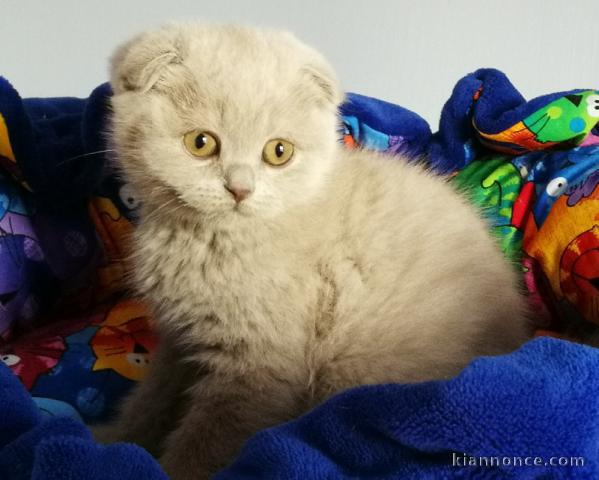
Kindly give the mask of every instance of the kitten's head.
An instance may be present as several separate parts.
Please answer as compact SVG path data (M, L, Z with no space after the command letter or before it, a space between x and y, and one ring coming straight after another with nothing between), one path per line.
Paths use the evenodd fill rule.
M332 170L336 140L336 109L342 98L334 73L322 56L287 33L231 26L204 26L191 24L170 26L140 35L121 47L113 57L111 81L114 91L113 139L124 170L139 191L142 200L152 200L155 207L162 203L181 204L194 209L205 218L231 222L244 218L272 218L308 202L324 191L324 180Z

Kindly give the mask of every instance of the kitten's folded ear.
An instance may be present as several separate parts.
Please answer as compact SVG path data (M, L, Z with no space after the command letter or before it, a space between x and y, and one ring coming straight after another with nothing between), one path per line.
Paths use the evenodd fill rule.
M334 71L323 58L319 61L310 63L302 68L302 72L307 80L315 87L314 92L322 103L337 106L343 102L344 98L344 94Z
M183 63L183 44L176 28L167 27L156 31L143 33L130 40L118 48L111 58L111 84L115 94L127 92L136 92L145 93L154 87L165 74L169 67Z

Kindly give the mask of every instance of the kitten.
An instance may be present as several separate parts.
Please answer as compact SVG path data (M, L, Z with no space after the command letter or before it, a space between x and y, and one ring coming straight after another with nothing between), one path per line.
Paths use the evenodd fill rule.
M510 352L529 337L523 298L518 291L516 270L505 261L479 214L441 178L403 160L369 152L345 150L337 141L337 108L343 97L334 73L322 57L287 33L228 26L173 25L138 36L117 51L112 64L113 110L112 139L122 168L142 202L139 225L135 232L134 285L154 311L161 341L147 377L125 402L120 420L99 435L105 439L135 441L156 455L173 479L203 479L231 461L245 440L257 430L291 419L343 389L365 384L450 378L475 356Z

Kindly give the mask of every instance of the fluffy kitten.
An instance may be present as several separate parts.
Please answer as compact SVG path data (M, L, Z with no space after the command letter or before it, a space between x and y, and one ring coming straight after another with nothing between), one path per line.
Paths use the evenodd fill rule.
M321 56L287 33L221 26L174 25L138 36L118 50L112 62L112 84L115 92L112 138L122 167L142 201L141 220L135 234L134 276L136 289L147 299L156 317L161 342L149 374L126 401L119 421L103 433L106 439L134 441L154 452L173 479L203 479L230 461L246 439L257 430L290 419L341 390L364 384L450 378L475 356L511 351L528 337L524 308L513 267L507 264L478 214L444 180L402 160L364 151L347 151L337 141L336 108L343 98L333 71Z

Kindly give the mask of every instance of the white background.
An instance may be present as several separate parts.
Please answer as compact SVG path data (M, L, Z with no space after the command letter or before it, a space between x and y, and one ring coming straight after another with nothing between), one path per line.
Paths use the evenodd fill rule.
M599 0L425 0L419 1L397 0L307 0L294 2L282 0L161 0L0 0L0 74L8 78L22 96L87 96L94 87L107 79L107 60L114 47L134 33L169 20L195 20L237 22L290 29L307 42L321 50L336 68L346 89L392 101L414 110L429 120L435 130L439 113L453 86L460 77L480 67L495 67L503 70L526 97L575 88L599 88Z

